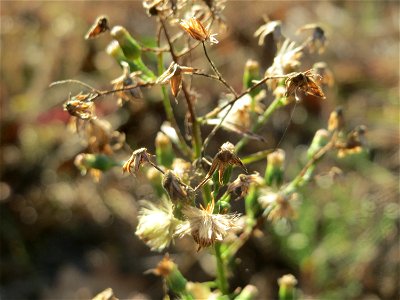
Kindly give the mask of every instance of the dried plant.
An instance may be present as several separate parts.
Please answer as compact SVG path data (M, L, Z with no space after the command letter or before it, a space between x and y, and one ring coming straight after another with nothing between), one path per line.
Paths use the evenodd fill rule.
M106 50L122 68L121 76L112 81L113 89L99 90L77 80L66 80L52 84L79 83L85 91L69 97L64 106L74 120L78 132L85 132L82 137L88 145L88 153L79 154L75 161L84 175L89 170L95 170L97 180L101 173L115 167L122 168L123 172L136 175L142 172L162 190L159 202L141 201L136 235L154 251L165 251L173 241L187 234L191 235L199 250L212 252L216 256L217 277L213 285L189 282L180 272L177 266L167 255L152 273L164 277L168 290L184 300L197 298L196 290L201 286L206 297L219 296L225 299L256 299L258 290L253 286L247 286L242 289L229 286L228 279L232 266L231 261L257 228L259 221L277 222L283 219L295 219L297 214L299 188L311 181L318 162L328 153L336 150L339 158L365 151L365 127L360 126L346 134L343 113L340 109L332 113L326 129L318 130L308 149L308 161L294 178L289 179L284 176L285 167L285 151L278 148L280 143L263 151L242 157L241 152L250 139L264 140L258 131L278 109L292 104L293 96L300 104L309 96L317 98L323 106L328 100L320 84L333 85L333 79L325 63L317 63L315 69L303 69L302 59L305 52L318 54L327 46L324 31L319 25L309 24L299 29L299 33L311 33L301 45L282 36L282 21L268 21L255 32L261 46L267 35L272 34L278 50L272 64L262 77L258 62L249 59L243 73L243 91L237 91L221 73L207 50L209 41L213 47L218 47L214 32L219 32L225 25L223 15L224 1L144 0L143 5L149 16L158 24L157 47L145 48L122 26L109 27L108 18L99 16L85 38L109 34L113 40ZM146 101L145 88L161 88L161 96L167 119L156 138L156 160L146 148L135 149L130 157L126 150L130 148L122 138L118 140L119 149L112 142L113 131L109 128L105 129L95 111L98 99L106 95L113 94L121 106L130 101ZM210 82L224 86L226 94L218 106L202 116L198 115L196 104L197 95L189 86L188 82L199 76L206 77ZM242 137L236 146L226 140L210 162L207 146L220 128L232 131ZM207 73L186 63L182 58L201 44L205 60L213 72ZM282 299L293 299L293 290L298 281L290 274L279 279L280 290L279 294ZM169 84L173 98L185 99L175 105L185 106L187 113L186 127L178 124L165 83ZM155 52L158 58L158 70L153 70L141 59L145 51ZM245 165L266 159L264 178ZM231 212L230 199L244 201L245 212ZM241 173L236 180L231 179L232 168L239 165ZM210 125L214 127L207 136L202 136L201 127ZM115 155L117 149L127 157L126 162L118 161ZM266 95L273 97L273 102L265 103ZM171 61L166 57L164 53L170 53ZM156 178L153 171L163 175Z

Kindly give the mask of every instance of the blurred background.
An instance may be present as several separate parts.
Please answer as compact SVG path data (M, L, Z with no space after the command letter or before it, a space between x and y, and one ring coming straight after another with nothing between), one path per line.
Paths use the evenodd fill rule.
M0 299L86 299L111 286L116 296L123 299L160 299L163 293L161 279L143 272L156 266L163 254L153 253L134 235L139 200L155 198L143 177L122 176L120 168L105 173L97 184L90 176L82 176L73 164L74 157L84 149L78 136L67 129L68 116L61 106L70 94L78 93L81 87L72 85L49 88L50 82L70 78L79 79L99 89L110 89L110 81L121 75L120 67L103 51L110 40L109 36L87 41L83 37L98 15L107 14L112 25L123 24L140 42L152 41L156 28L155 20L148 17L139 1L1 1L1 155L0 206L1 226ZM325 61L334 73L335 85L326 91L327 102L298 105L287 134L281 146L286 152L287 161L286 178L291 180L304 162L306 149L317 129L325 127L329 112L339 105L343 107L348 130L360 124L367 125L369 155L338 160L333 154L317 167L317 178L302 191L302 200L297 219L284 227L266 225L265 235L255 237L239 252L238 266L231 278L232 286L257 285L261 299L277 298L277 278L287 273L295 274L305 299L399 299L399 100L399 4L394 1L328 1L318 2L262 1L228 1L225 11L227 31L219 35L220 44L210 47L210 54L226 78L237 90L241 90L243 68L248 58L259 61L263 71L271 64L275 50L270 43L260 47L253 34L263 22L263 15L283 22L283 33L290 38L303 40L294 34L298 28L309 23L318 23L325 29L328 37L327 49L320 57L305 57L302 70L309 69L314 61ZM119 110L113 97L104 98L98 113L125 134L132 148L146 147L153 153L155 137L164 118L160 94L149 92L146 100L137 100ZM190 281L210 281L214 272L207 249L196 254L194 242L188 238L177 241L168 251ZM268 139L268 145L256 142L244 148L244 154L275 146L286 127L291 109L281 109L260 133ZM210 84L207 78L197 78L191 85L200 95L197 105L200 116L214 107L223 89L218 83ZM237 141L240 137L220 131L209 148L211 156L225 140ZM187 64L202 67L207 66L200 49L196 49ZM182 100L175 108L178 120L183 121L186 108ZM334 180L325 174L335 165L344 172ZM262 163L248 166L251 171L262 170ZM145 60L153 70L154 60L150 55ZM128 152L119 154L123 160L129 156Z

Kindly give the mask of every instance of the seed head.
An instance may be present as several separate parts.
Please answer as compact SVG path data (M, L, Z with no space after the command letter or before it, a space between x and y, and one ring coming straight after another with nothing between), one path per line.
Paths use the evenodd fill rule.
M239 228L237 222L240 215L234 214L213 214L214 206L214 201L210 202L206 208L201 207L201 209L187 205L181 210L187 219L186 222L178 226L176 233L177 235L182 236L190 233L195 241L198 245L198 251L203 248L213 245L217 241L222 241L227 234L231 231Z
M141 207L138 214L138 225L135 234L149 246L153 250L160 251L169 246L177 226L182 222L174 217L173 212L173 203L166 198L164 196L158 204L145 200L141 200Z

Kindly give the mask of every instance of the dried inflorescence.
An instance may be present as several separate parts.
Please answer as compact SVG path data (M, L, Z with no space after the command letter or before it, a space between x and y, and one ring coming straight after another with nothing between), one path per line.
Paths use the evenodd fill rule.
M303 56L322 52L326 45L325 30L318 25L308 24L298 31L312 33L300 44L282 36L282 21L267 21L254 33L262 46L267 35L272 35L277 51L272 64L261 78L260 64L255 60L248 60L245 65L241 93L225 79L207 52L206 42L218 43L211 31L221 32L223 21L222 11L226 1L218 0L189 1L185 0L143 0L143 7L158 23L157 47L146 47L135 39L124 26L116 25L110 31L108 18L100 15L85 37L94 38L109 31L112 40L106 52L113 57L122 68L122 75L111 82L113 90L102 91L80 82L88 91L69 98L63 106L73 118L76 129L86 141L86 149L76 157L75 163L82 173L91 172L99 174L115 166L122 166L122 171L137 175L142 165L148 164L153 167L146 170L146 174L159 199L158 201L142 201L139 211L136 235L154 251L161 251L167 248L176 237L191 235L200 249L214 245L220 275L214 295L228 295L229 289L224 287L224 268L264 219L272 222L296 217L297 190L310 180L317 163L328 151L337 150L339 157L361 152L365 147L365 127L358 127L346 136L342 109L335 110L330 116L327 128L317 131L307 152L308 161L296 177L290 182L285 182L285 151L279 148L280 142L272 147L242 158L237 154L250 138L266 142L257 132L277 109L291 103L293 98L299 101L311 97L326 99L323 88L333 85L332 73L324 62L315 63L312 70L301 70ZM163 123L155 139L155 158L144 147L134 151L126 162L122 162L113 157L115 151L128 148L124 135L111 129L110 123L97 117L95 111L95 100L106 95L116 94L120 105L136 98L146 102L146 91L140 88L158 86L168 83L175 100L182 88L186 106L185 126L180 125L170 102L170 95L162 88L162 102L168 121ZM196 111L197 99L203 100L193 89L192 85L182 81L184 74L199 76L219 83L228 93L225 102L210 112L202 116ZM181 298L195 295L188 293L187 282L172 261L166 256L153 272L165 279L167 286ZM240 134L243 138L235 145L229 142L223 144L210 163L206 152L209 141L220 127ZM263 159L266 163L264 179L256 172L252 174L239 174L235 181L230 179L233 166L238 166L247 173L245 165ZM182 58L200 45L202 46L210 74L190 66L191 59ZM244 204L246 215L240 219L238 213L230 213L234 191L238 193ZM153 51L158 58L158 73L151 69L154 64L145 64L151 56L142 55L146 51ZM251 287L234 293L239 297L256 296L256 291ZM287 277L278 281L281 286L295 285L295 279ZM204 140L202 124L215 126ZM239 231L241 236L227 240L227 235ZM275 99L265 108L264 101L269 98L268 92ZM207 162L210 167L206 175L204 171L207 167L199 162ZM204 295L212 295L209 286ZM166 62L164 57L172 58L172 62ZM205 185L212 179L213 185ZM270 89L264 89L264 82Z
M86 94L79 94L73 97L68 99L64 104L64 110L68 111L69 114L82 120L89 120L95 118L95 106L93 101L91 100L97 95L95 94L90 93Z
M118 90L115 95L118 97L118 105L121 106L126 102L136 99L140 99L143 98L139 85L143 82L142 81L139 76L141 75L141 71L130 72L129 64L125 62L121 62L123 69L123 74L119 77L110 82L114 85L113 86L114 90Z
M173 172L169 170L163 175L162 185L167 192L170 198L173 203L178 203L179 201L184 202L188 202L190 195L191 192L192 194L192 190L190 187L183 183L181 179Z
M294 95L296 100L299 101L306 95L311 95L317 97L321 99L326 99L326 98L321 88L317 84L314 77L321 78L311 70L307 70L306 72L294 73L289 75L285 82L286 88L286 97Z
M137 174L141 165L145 163L149 163L151 162L150 157L151 156L148 152L146 148L141 148L134 151L133 152L131 156L124 164L122 168L124 173L127 172L131 173L133 175Z
M253 174L248 175L244 174L240 174L237 178L237 179L230 183L228 187L227 192L232 192L236 190L240 190L240 197L246 197L248 193L251 186L262 186L263 182L263 178L258 175L260 174L256 172Z
M181 66L174 62L172 62L166 71L157 79L156 83L162 84L169 83L171 88L171 91L174 97L176 98L178 94L181 89L182 79L182 74L192 74L197 71L197 69L189 67L183 66Z
M232 165L236 165L241 167L246 173L248 171L240 159L235 153L235 147L229 142L225 142L221 147L219 152L215 156L213 160L209 171L204 179L199 184L195 189L196 190L202 186L208 181L215 171L218 171L219 184L223 184L223 176L224 172L228 166Z
M184 31L189 34L192 38L202 42L204 42L208 41L213 44L217 44L218 40L215 38L216 34L210 34L209 30L205 28L203 24L197 19L193 17L192 18L185 20L181 20L179 24Z

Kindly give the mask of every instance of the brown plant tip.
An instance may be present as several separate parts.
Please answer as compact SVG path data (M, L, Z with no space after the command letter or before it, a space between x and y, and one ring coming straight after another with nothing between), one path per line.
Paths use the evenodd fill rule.
M90 39L98 37L101 34L109 30L110 30L108 19L106 16L99 16L94 23L85 36L85 39Z
M211 35L210 33L197 18L193 17L187 20L181 20L179 24L182 29L192 37L192 38L202 42L209 41L216 44L219 42L215 39L215 34Z
M150 154L148 153L146 148L141 148L134 151L131 156L125 163L122 168L123 169L123 173L128 172L134 175L138 173L140 166L147 162L151 163L150 156Z
M298 92L303 92L303 93L317 97L322 99L326 99L326 98L321 88L317 84L314 79L314 77L321 77L314 73L312 69L304 72L294 73L289 75L285 82L286 88L286 98L294 94L297 101L299 101L302 99L302 95Z

